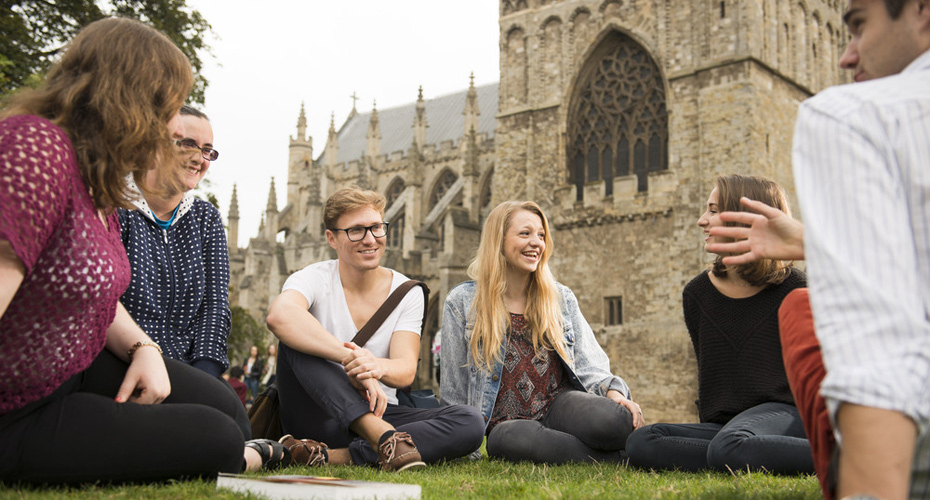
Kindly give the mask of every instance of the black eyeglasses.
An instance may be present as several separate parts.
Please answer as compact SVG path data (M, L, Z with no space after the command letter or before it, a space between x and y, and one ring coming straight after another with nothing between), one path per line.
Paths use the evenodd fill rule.
M217 160L219 154L217 150L207 147L201 147L192 139L183 139L179 140L176 140L176 145L182 149L191 150L196 149L202 152L201 153L204 160L213 161Z
M382 222L366 227L359 226L343 229L333 228L332 231L345 231L349 240L353 242L361 241L365 238L366 233L370 231L373 237L378 238L386 237L388 222Z

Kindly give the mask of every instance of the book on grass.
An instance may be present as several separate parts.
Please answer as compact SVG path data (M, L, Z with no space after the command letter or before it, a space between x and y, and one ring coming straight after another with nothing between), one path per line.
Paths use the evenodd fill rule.
M291 475L258 476L220 473L217 479L217 488L224 488L243 493L251 493L271 500L288 499L364 499L380 500L407 499L419 500L421 495L421 486L414 484L403 484L341 479L332 477Z

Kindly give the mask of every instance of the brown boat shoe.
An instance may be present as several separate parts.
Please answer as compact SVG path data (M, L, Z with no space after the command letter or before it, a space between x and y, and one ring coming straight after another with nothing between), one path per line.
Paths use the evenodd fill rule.
M326 465L328 462L328 448L326 444L310 439L304 439L298 440L289 434L280 438L279 442L286 447L290 454L292 464L304 465L313 467Z
M410 469L426 467L426 465L411 437L407 432L396 432L379 445L379 462L383 471L393 471L397 472Z

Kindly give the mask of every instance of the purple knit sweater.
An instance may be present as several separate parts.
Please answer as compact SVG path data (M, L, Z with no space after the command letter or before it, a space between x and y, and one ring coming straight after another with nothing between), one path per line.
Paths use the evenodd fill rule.
M114 319L117 301L129 284L130 268L120 237L120 230L115 210L107 219L108 229L100 220L77 166L74 148L65 132L45 119L24 115L0 120L0 239L7 240L25 266L25 277L0 320L0 415L48 395L71 376L87 368L104 347L107 329Z

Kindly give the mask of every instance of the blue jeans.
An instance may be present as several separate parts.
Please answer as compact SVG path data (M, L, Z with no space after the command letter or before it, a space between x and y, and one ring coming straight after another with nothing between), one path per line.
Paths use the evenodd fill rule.
M721 471L745 469L764 470L778 474L812 474L814 470L810 446L806 438L799 413L796 407L782 403L769 402L748 409L737 415L725 425L712 423L678 424L659 423L643 427L635 431L627 441L627 451L631 465L643 468L694 471L713 469Z
M248 401L253 401L258 396L259 392L259 381L258 377L245 376L244 381L249 391Z
M618 462L626 459L624 447L632 430L632 416L629 410L610 399L578 390L565 390L554 399L547 414L540 421L516 419L502 422L495 426L488 435L486 447L489 456L514 461L530 461L541 463L557 464L571 462Z

